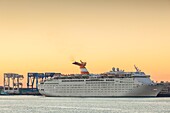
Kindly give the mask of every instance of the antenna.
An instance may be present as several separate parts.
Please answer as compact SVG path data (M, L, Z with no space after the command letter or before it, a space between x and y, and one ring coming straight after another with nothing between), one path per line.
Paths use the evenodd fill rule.
M137 72L141 72L141 71L138 67L137 68L135 64L134 66Z

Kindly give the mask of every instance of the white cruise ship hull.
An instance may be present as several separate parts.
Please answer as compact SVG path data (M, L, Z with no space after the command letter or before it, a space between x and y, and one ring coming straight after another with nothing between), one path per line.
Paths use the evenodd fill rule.
M39 85L39 91L42 95L50 97L156 97L161 90L162 90L164 86L162 85L137 85L134 87L127 89L128 88L124 89L118 90L112 87L112 88L105 89L104 87L96 88L96 90L94 86L93 88L87 90L85 87L80 87L80 89L74 89L74 86L78 86L76 84L72 84L71 86L67 84L69 86L63 86L65 87L60 86L60 88L55 87L55 85L50 85L52 86L51 89L45 86L44 88L44 84L41 85ZM65 91L64 90L63 92L64 88L68 88Z

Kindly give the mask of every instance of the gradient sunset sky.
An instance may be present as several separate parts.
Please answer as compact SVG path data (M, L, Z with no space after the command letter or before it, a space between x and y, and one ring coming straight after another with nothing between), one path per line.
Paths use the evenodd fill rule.
M118 67L127 71L135 71L133 67L134 64L138 66L144 72L151 75L151 78L155 81L170 81L170 1L168 0L110 0L41 0L0 0L0 76L0 86L3 82L3 73L8 72L13 72L25 75L24 84L26 84L27 77L26 79L27 72L60 72L65 74L74 73L80 73L79 68L71 64L75 60L82 60L87 62L87 68L90 73L100 73L108 71L113 67Z

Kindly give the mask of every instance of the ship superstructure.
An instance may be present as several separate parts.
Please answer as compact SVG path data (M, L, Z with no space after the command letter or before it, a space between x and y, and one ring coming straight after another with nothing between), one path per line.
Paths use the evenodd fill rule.
M39 92L43 95L48 96L52 96L73 97L123 97L133 97L137 96L138 97L143 96L141 97L147 96L145 97L156 96L162 90L163 86L164 85L157 84L151 81L150 76L145 74L145 73L140 70L135 66L136 72L124 72L123 70L119 70L119 68L112 68L112 71L103 73L101 74L89 74L89 73L86 68L86 63L81 61L80 62L74 62L73 64L80 66L81 72L81 74L75 74L67 75L57 74L51 79L45 80L47 81L42 81L38 86Z

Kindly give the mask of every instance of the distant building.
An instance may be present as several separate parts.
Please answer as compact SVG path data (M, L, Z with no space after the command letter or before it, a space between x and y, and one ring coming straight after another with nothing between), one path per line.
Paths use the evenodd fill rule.
M158 97L170 97L170 82L164 82L162 80L160 84L164 84L165 86L162 90L158 95Z

